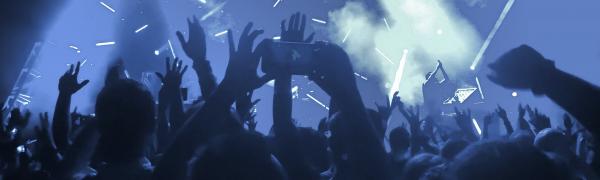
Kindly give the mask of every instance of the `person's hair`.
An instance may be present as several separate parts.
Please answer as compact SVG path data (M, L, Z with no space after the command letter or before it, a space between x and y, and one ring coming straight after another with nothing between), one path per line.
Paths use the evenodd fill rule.
M277 160L271 154L268 149L264 137L260 134L243 130L233 132L213 138L206 146L201 147L202 149L195 162L193 162L191 171L192 179L241 179L286 179L285 175L281 166Z
M443 159L438 156L432 154L426 153L416 155L409 160L407 161L403 171L403 179L410 180L417 180L422 176L431 168L441 164L444 163Z
M565 175L559 172L557 168L549 158L536 148L531 145L525 145L503 140L495 140L493 141L482 141L471 145L457 155L447 175L447 179L466 180L478 180L482 179L503 180L509 179L514 180L546 179L544 180L565 179Z
M410 136L408 132L405 128L401 127L396 127L390 132L389 137L389 141L390 147L393 153L397 153L406 152L409 147L410 143Z
M565 147L567 149L569 148L569 144L567 136L560 130L551 128L546 128L538 133L535 138L534 141L534 145L541 150L547 152L561 153L565 151Z
M96 116L98 118L99 130L101 134L100 144L100 152L103 153L104 157L119 161L131 158L138 158L144 154L150 139L155 130L156 124L157 123L154 117L154 101L150 92L141 84L133 80L125 79L121 79L113 82L103 88L98 95L95 108Z
M444 158L448 160L450 160L454 159L454 157L466 148L469 144L469 142L463 139L452 138L445 142L445 143L441 149L440 151L440 155Z

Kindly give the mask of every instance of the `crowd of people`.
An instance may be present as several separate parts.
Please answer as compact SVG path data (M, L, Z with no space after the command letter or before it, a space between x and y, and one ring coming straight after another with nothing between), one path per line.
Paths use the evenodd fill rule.
M46 112L33 117L24 109L2 110L10 116L0 124L0 179L279 179L316 180L326 179L347 180L355 179L374 180L397 179L418 180L543 179L597 179L600 172L600 153L597 139L600 135L600 88L558 69L533 48L524 45L506 53L490 66L493 72L489 77L495 83L506 88L531 90L535 94L547 96L567 111L561 124L552 124L548 117L528 106L518 106L518 119L509 120L506 110L499 107L484 118L484 123L479 134L473 124L470 110L456 110L453 116L457 128L453 131L442 130L436 123L440 117L433 113L423 115L421 108L406 106L396 94L389 103L373 109L366 109L356 85L353 68L348 56L340 46L325 42L314 42L314 70L307 76L331 97L329 115L321 120L317 129L297 126L292 117L291 66L282 62L276 70L261 77L257 76L257 68L267 46L274 40L267 39L254 46L255 41L263 30L254 30L251 22L244 28L236 47L232 31L228 30L229 60L223 81L217 82L206 56L206 43L204 31L197 18L188 19L188 39L180 32L176 32L183 49L193 63L192 67L198 78L202 97L189 108L184 107L180 88L183 74L189 69L178 59L166 59L166 72L155 73L163 83L156 102L150 92L139 82L125 77L123 64L117 63L108 70L104 86L96 97L94 116L71 112L71 98L90 81L78 81L80 63L73 64L59 80L59 94L51 122ZM257 123L252 92L270 80L274 80L273 109L273 124L268 134L261 134L255 130ZM313 35L305 37L306 16L296 12L288 21L281 22L281 41L311 43ZM409 124L388 130L387 125L392 111L399 111ZM504 127L502 137L490 137L488 127L497 119ZM38 121L33 137L26 137L25 127L32 121ZM386 150L384 144L389 144L390 150Z

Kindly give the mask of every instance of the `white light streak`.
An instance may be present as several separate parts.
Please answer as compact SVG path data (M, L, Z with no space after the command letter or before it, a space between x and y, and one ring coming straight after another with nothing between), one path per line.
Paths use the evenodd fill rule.
M344 37L342 41L342 43L346 43L345 42L349 36L352 31L352 29L349 29L345 36Z
M276 36L271 39L275 40L280 40L281 38L281 36Z
M299 97L299 87L297 86L295 86L291 88L292 99L295 99Z
M509 0L505 6L503 10L495 24L492 30L485 41L484 42L481 48L475 58L475 59L470 67L471 70L475 70L476 67L483 56L490 43L493 39L496 33L499 29L507 15L513 5L515 1L516 0Z
M79 50L79 48L75 46L71 45L68 47L71 48L75 50Z
M114 13L116 12L113 8L109 6L105 3L104 2L100 2L101 6L102 5L109 10Z
M170 40L168 40L168 44L172 55L174 57L172 58L176 58L172 44Z
M277 0L273 6L273 8L274 8L283 0Z
M221 3L216 6L206 14L205 15L201 17L201 21L207 20L206 19L222 9L226 3L226 1L222 3Z
M197 0L201 3L206 4L207 3L206 0Z
M96 43L96 46L104 46L113 45L116 43L113 41L109 42L104 42Z
M20 93L17 95L22 96L27 98L31 98L31 96Z
M84 59L81 64L80 66L83 67L84 65L87 61L87 59Z
M149 26L147 24L141 27L136 30L135 31L136 34L145 29Z
M395 92L399 90L400 86L400 83L402 79L403 73L407 59L408 51L409 50L405 49L404 48L402 57L401 59L397 70L395 76L394 81L392 85L388 94L390 101L390 103L392 99Z
M218 37L223 35L229 32L227 31L229 30L227 30L214 34L215 37Z
M359 74L355 72L353 73L358 77L359 77L364 80L368 80L366 77Z
M127 70L124 70L124 73L127 79L130 79L130 76Z
M390 30L391 32L391 29L386 18L383 18L385 24L389 32Z
M323 24L327 24L327 22L326 21L314 18L312 18L312 21Z
M325 108L327 110L329 110L329 107L328 107L324 104L315 98L311 95L309 94L307 94L305 95L314 101L318 104Z
M482 132L476 120L473 118L472 121L473 124L476 129L477 132L480 136L482 133Z
M477 76L476 78L475 76L475 78L477 85L481 98L481 99L485 99L484 96L483 92L482 91L480 83Z
M386 56L382 51L377 48L374 49L377 51L383 58L384 56L384 60L385 58L389 63L394 64L391 60L391 59Z

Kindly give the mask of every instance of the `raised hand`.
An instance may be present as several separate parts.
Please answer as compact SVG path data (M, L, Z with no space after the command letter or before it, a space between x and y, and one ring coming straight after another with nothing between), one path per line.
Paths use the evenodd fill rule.
M529 108L531 118L529 122L530 122L532 126L533 124L534 130L537 133L544 129L552 127L551 126L550 118L543 114L538 111L537 108L533 111Z
M25 111L25 112L23 115L20 110L21 109L16 108L11 111L11 116L8 123L8 130L11 131L14 129L21 130L25 128L28 125L31 114L29 111Z
M315 33L309 34L308 38L304 39L304 33L306 25L306 15L304 14L300 14L299 12L294 14L290 17L288 27L286 28L285 24L286 20L281 21L281 40L283 41L294 42L302 42L309 43L313 40Z
M194 61L194 65L203 61L206 61L206 39L204 30L197 19L194 15L193 20L187 19L189 37L187 41L185 39L182 32L178 31L176 33L177 36L185 53L189 57Z
M68 95L72 95L73 94L82 88L89 83L89 80L85 80L80 83L79 84L77 79L80 69L81 64L82 63L78 62L74 70L73 64L71 64L69 69L59 80L59 91L60 93L64 93Z
M549 80L546 76L547 73L555 70L554 62L546 59L534 49L526 45L519 46L521 47L513 49L500 57L497 61L489 65L489 66L493 73L487 77L495 83L507 88L516 89L531 89L534 93L538 94L542 92L541 88L544 88Z
M477 137L474 131L473 130L472 118L470 109L465 111L463 111L457 110L459 109L455 107L455 110L456 116L454 117L456 122L458 126L463 132L471 140L477 140Z
M496 114L501 118L504 119L508 119L507 113L505 109L504 109L500 106L498 105L496 110Z
M391 114L392 109L396 108L400 102L400 98L398 95L399 92L395 92L393 96L392 97L392 103L388 98L384 98L386 99L386 103L383 105L381 105L376 102L375 103L376 106L378 111L383 118L383 119L387 121L389 118Z
M253 51L253 45L256 38L265 31L261 30L254 30L250 33L253 23L248 23L245 28L240 38L237 50L236 50L232 31L228 29L228 37L230 57L226 71L226 73L221 85L231 89L237 97L241 94L257 88L261 86L271 79L267 77L258 77L256 72L259 62L261 49L258 48Z
M166 74L164 75L158 72L155 72L155 73L161 81L164 84L162 85L168 89L166 90L177 90L180 88L182 80L183 75L187 70L188 66L183 66L183 65L182 61L177 58L176 57L173 63L174 64L170 64L170 58L166 58Z

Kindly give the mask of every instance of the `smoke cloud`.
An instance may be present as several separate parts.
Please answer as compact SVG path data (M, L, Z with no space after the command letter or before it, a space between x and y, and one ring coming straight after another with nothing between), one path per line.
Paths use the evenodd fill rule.
M408 50L405 66L399 87L399 94L406 103L413 104L422 103L422 95L421 86L425 79L425 74L434 70L438 59L442 61L445 68L451 78L467 73L481 43L479 35L471 24L455 12L455 7L447 1L441 0L379 0L387 14L386 18L379 18L373 15L359 2L349 2L342 8L329 13L330 22L334 22L329 28L331 39L341 45L350 55L356 70L363 71L379 76L382 81L380 85L383 92L388 93L394 81L404 50Z

